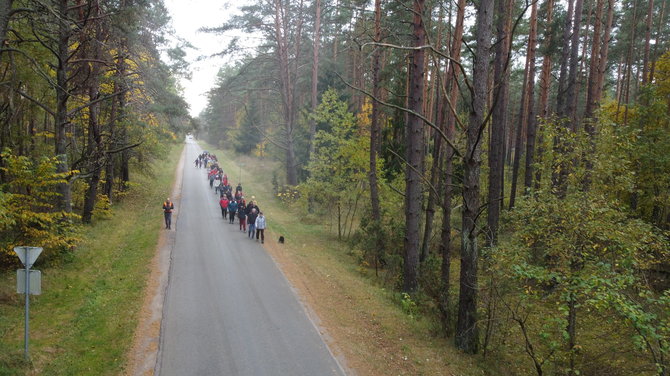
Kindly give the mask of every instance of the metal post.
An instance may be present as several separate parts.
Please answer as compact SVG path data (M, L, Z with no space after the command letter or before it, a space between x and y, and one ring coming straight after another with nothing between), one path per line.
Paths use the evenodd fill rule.
M24 356L27 361L29 358L29 312L30 298L29 300L30 292L30 270L31 264L28 263L28 247L23 247L26 262L25 277L25 326L24 343L25 341Z

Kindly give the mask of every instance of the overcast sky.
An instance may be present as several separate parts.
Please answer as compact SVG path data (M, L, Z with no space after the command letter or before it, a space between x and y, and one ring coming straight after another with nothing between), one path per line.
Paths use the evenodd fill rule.
M186 101L190 104L190 114L195 117L205 108L207 102L206 93L216 83L216 75L220 67L226 63L227 58L210 58L195 62L199 56L207 56L221 51L228 41L226 37L199 32L198 29L202 27L211 27L220 25L227 20L230 11L225 9L226 1L208 0L163 0L170 13L174 29L179 37L189 42L197 50L187 50L187 59L191 64L192 80L181 80Z

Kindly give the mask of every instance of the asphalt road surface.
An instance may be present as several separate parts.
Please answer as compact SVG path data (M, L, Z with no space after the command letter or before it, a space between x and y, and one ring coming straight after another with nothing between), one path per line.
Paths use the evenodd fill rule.
M284 276L262 246L239 231L238 221L233 226L223 219L218 204L218 197L209 186L204 169L195 168L193 162L202 149L191 140L187 140L181 199L178 203L178 218L174 218L171 231L175 231L168 285L165 297L157 371L160 376L213 375L344 375L342 369L331 353ZM267 218L270 226L273 218Z

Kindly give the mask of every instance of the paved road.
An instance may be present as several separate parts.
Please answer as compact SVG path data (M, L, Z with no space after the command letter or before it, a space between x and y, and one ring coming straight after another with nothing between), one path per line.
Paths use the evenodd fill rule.
M292 289L271 258L260 245L239 231L238 223L231 225L222 219L216 196L206 180L205 169L195 169L192 162L201 151L200 147L192 141L187 141L181 198L178 209L178 218L171 228L176 232L164 309L157 371L160 376L211 375L342 375L343 373L301 305Z

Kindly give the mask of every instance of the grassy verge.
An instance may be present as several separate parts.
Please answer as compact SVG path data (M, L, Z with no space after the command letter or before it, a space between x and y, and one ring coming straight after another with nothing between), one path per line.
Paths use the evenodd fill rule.
M328 221L317 223L307 220L296 210L284 206L273 196L272 177L275 172L281 176L281 167L278 163L241 156L235 156L235 161L230 161L231 152L218 150L210 145L202 145L218 155L222 166L234 187L241 179L247 202L254 195L268 222L266 249L278 261L287 277L300 293L302 297L315 312L330 339L330 344L336 355L342 356L350 368L360 375L482 375L486 372L476 365L477 359L460 353L450 342L438 335L434 322L410 313L403 305L397 293L386 289L377 282L373 271L359 267L355 253L345 244L337 240L335 231ZM280 245L276 242L280 234L286 238L286 244Z
M0 375L38 374L43 375L116 375L123 371L126 361L125 356L131 344L149 270L149 262L153 256L162 224L161 203L171 190L175 169L183 145L173 145L166 159L156 163L151 177L137 176L131 192L115 209L111 219L97 221L93 226L84 228L82 236L84 240L71 257L57 265L41 265L39 259L34 268L42 271L42 295L31 298L30 345L31 361L23 362L23 298L15 293L15 272L1 273L0 281Z

